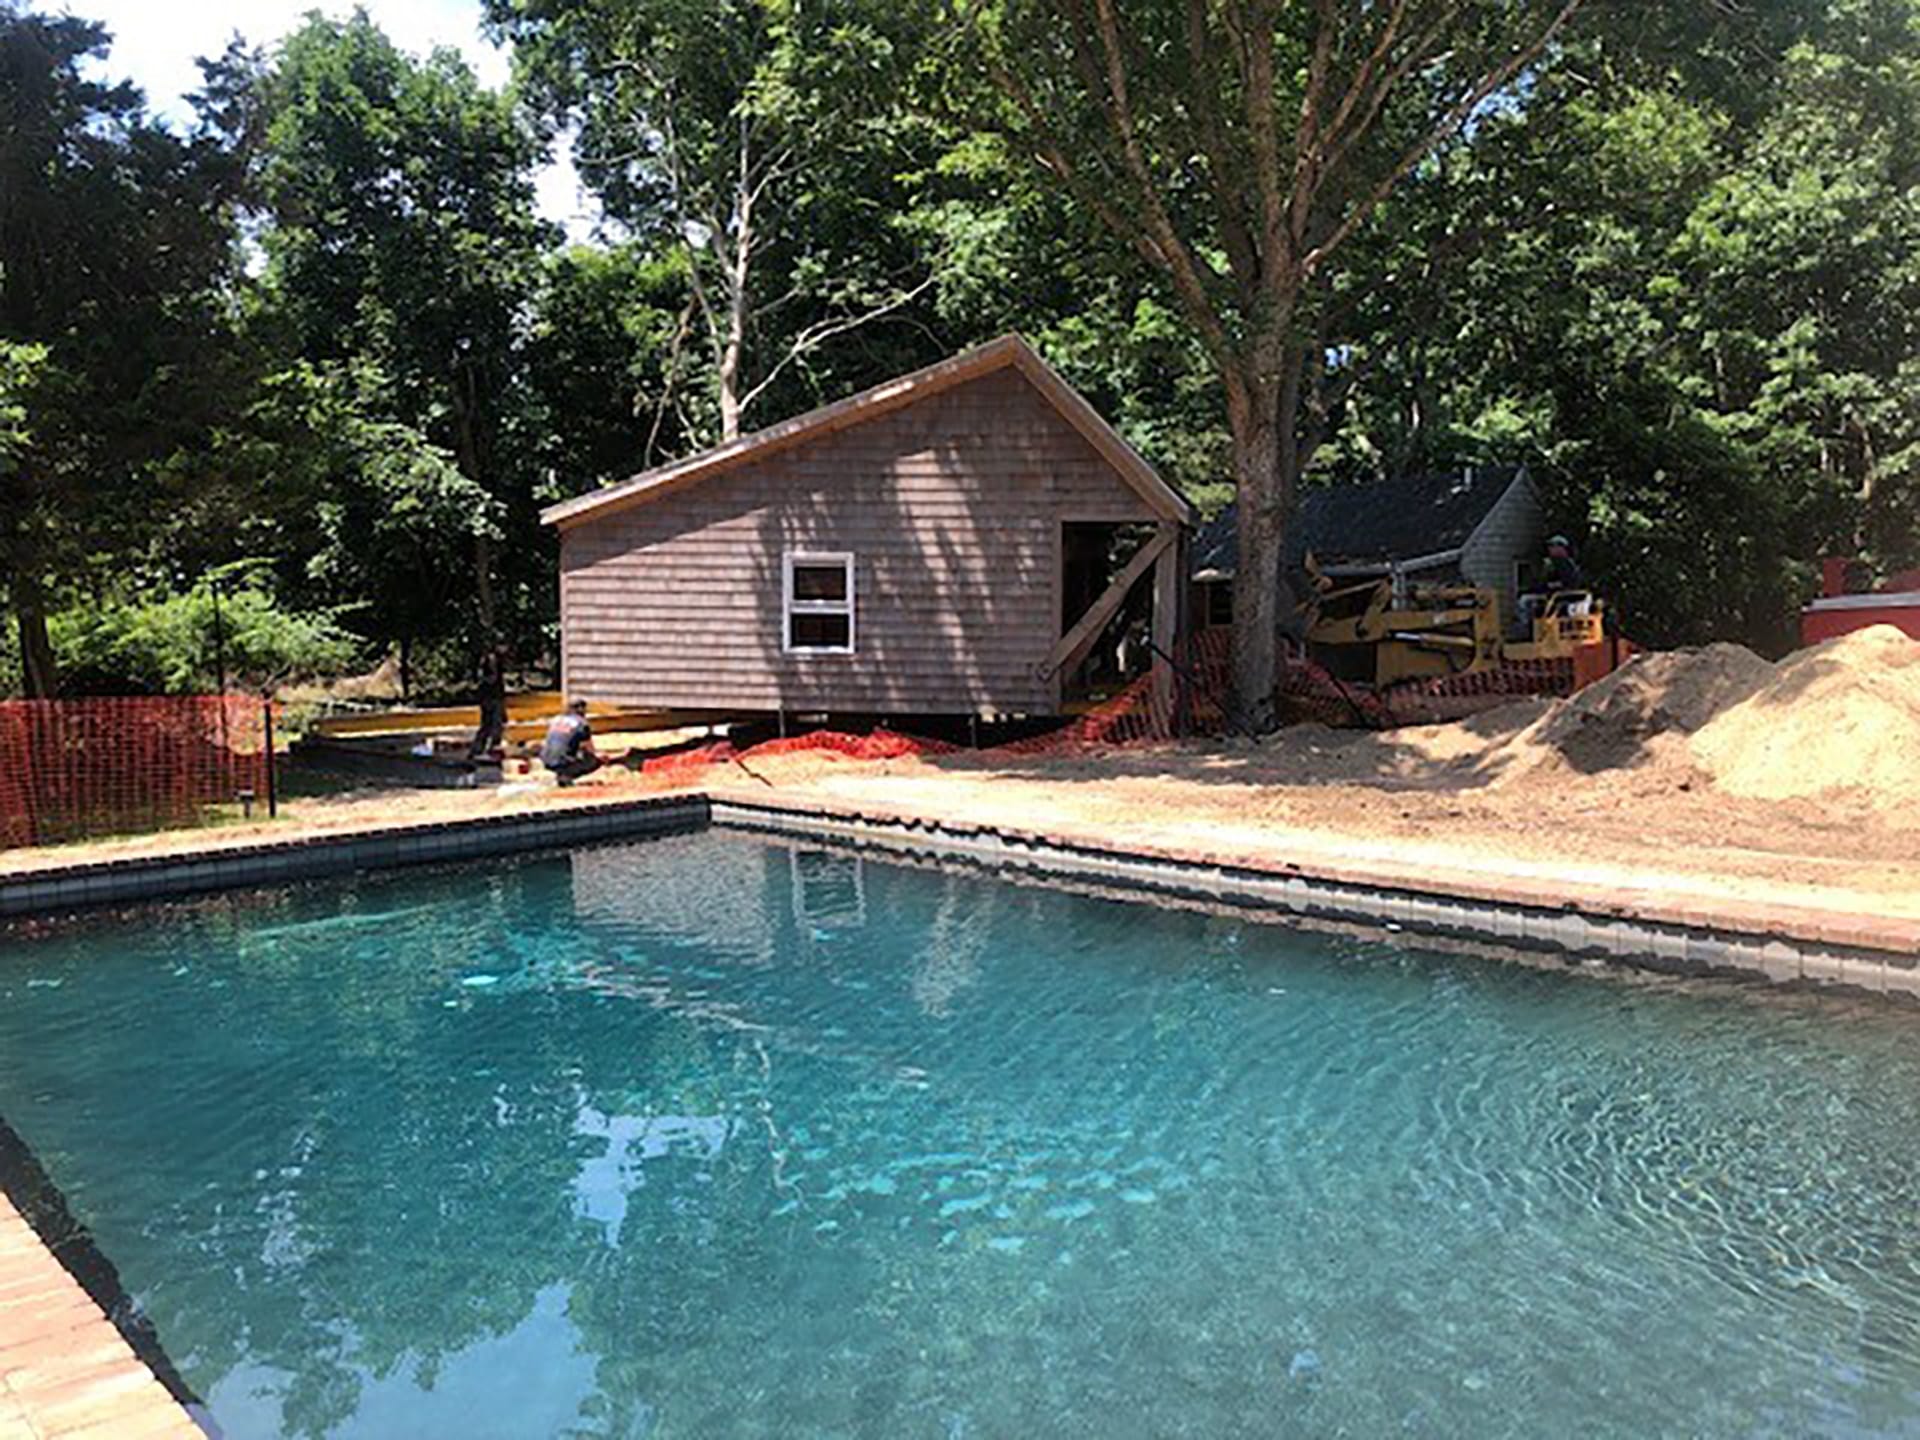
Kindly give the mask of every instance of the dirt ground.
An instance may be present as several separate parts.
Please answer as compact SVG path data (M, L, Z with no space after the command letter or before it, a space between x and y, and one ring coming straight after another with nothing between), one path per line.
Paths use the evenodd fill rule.
M1704 788L1569 775L1550 789L1503 787L1465 767L1432 760L1416 745L1325 743L1325 732L1270 748L1166 748L1133 755L989 762L970 757L861 764L811 756L805 769L780 761L753 764L783 791L1033 829L1062 826L1161 844L1237 849L1266 858L1330 861L1524 876L1564 883L1568 899L1591 885L1809 907L1846 913L1920 918L1920 831L1896 825L1868 803L1843 797L1781 803L1737 800Z
M823 751L767 757L687 773L681 784L758 788L764 781L783 796L871 804L1031 829L1098 830L1120 840L1230 848L1259 857L1505 874L1564 883L1569 899L1591 884L1676 895L1791 904L1846 913L1920 919L1920 833L1859 798L1757 802L1728 796L1663 771L1559 775L1549 783L1506 784L1480 760L1463 726L1446 726L1381 738L1302 727L1269 744L1171 746L1077 758L974 755L864 762ZM289 803L280 820L0 854L0 872L95 858L254 842L271 835L332 833L555 806L671 788L656 780L611 770L562 792L542 785L479 791L406 791L364 788Z
M267 834L328 833L568 804L688 786L771 787L785 796L870 805L1032 830L1066 830L1278 861L1518 877L1575 898L1590 888L1634 890L1672 902L1728 900L1899 919L1920 919L1920 646L1895 632L1870 632L1798 653L1777 667L1731 645L1644 657L1568 701L1523 701L1461 723L1368 733L1296 725L1265 741L1214 741L1032 756L999 751L861 761L826 749L754 755L741 761L644 775L611 768L566 791L522 782L484 791L349 790L290 801L279 821L0 854L0 873L88 859L253 842Z

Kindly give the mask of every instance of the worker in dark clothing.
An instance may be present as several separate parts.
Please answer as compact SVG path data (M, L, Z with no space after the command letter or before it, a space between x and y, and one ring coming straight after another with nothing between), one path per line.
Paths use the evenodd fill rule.
M1531 634L1534 620L1545 612L1549 599L1556 594L1584 591L1587 587L1586 576L1573 555L1570 542L1565 535L1557 534L1548 539L1546 556L1537 585L1519 597L1519 618L1522 635ZM1585 602L1573 602L1565 613L1585 613Z
M1586 578L1572 551L1570 543L1565 535L1555 535L1548 540L1547 557L1543 570L1544 587L1548 593L1586 589Z
M593 745L591 727L586 717L587 701L577 698L570 702L567 712L555 718L549 727L541 748L540 757L542 764L557 777L558 784L566 786L601 767L602 762Z

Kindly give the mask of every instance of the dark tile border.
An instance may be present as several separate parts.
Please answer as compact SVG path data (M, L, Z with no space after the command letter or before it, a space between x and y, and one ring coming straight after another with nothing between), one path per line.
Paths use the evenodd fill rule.
M1109 887L1322 921L1494 945L1504 949L1611 963L1680 976L1734 976L1774 983L1841 988L1920 1003L1920 957L1915 952L1845 944L1729 925L1500 899L1314 874L1295 868L1271 869L1133 850L964 823L766 804L735 796L714 796L710 806L715 826L829 840L911 854L972 858L994 866L1102 884Z
M378 869L488 857L592 841L696 829L708 823L708 803L703 795L687 794L397 826L335 835L323 834L175 854L133 856L0 876L0 920Z
M1616 891L1552 903L1496 881L1412 883L1392 877L1280 864L985 825L912 813L722 791L646 797L281 840L162 856L134 856L0 877L0 920L370 870L498 856L616 838L693 830L709 825L817 837L931 855L967 856L995 866L1297 917L1496 945L1502 949L1592 959L1677 975L1727 975L1864 992L1920 1002L1920 938L1920 927L1868 917L1822 916L1793 925L1771 923L1765 907L1731 905L1715 911L1637 903Z

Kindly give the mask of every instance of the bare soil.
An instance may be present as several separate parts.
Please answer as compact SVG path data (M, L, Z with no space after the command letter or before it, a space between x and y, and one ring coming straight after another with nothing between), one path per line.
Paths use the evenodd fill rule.
M651 777L613 768L567 791L519 783L488 792L361 790L293 802L268 833L259 823L0 855L0 872L91 858L246 843L270 833L327 833L557 805L683 786L767 784L786 796L878 805L1028 829L1097 830L1120 841L1230 849L1256 857L1513 876L1563 885L1570 900L1594 888L1812 908L1861 915L1920 919L1920 644L1865 631L1772 665L1732 646L1643 658L1568 702L1522 702L1462 723L1368 734L1300 725L1269 741L1174 744L1097 753L1014 756L997 752L863 762L826 750L746 757L745 762Z
M1063 826L1164 845L1226 846L1266 858L1514 875L1563 883L1570 900L1591 886L1807 907L1853 914L1920 917L1920 832L1891 825L1873 808L1849 798L1788 802L1733 800L1708 788L1659 780L1600 783L1576 773L1550 789L1494 785L1453 760L1432 760L1422 747L1370 741L1329 745L1304 737L1257 750L1169 748L1131 755L989 762L973 757L868 764L816 759L799 775L782 762L753 765L784 791L1040 830Z

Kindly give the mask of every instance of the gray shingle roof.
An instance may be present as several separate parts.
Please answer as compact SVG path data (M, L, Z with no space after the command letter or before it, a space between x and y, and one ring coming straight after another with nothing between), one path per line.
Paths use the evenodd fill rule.
M1492 466L1456 472L1407 476L1366 484L1316 487L1303 495L1285 541L1288 568L1298 568L1309 550L1323 563L1388 562L1459 549L1524 470L1517 466ZM1193 571L1229 575L1234 571L1236 548L1236 506L1230 505L1199 531L1192 548Z

